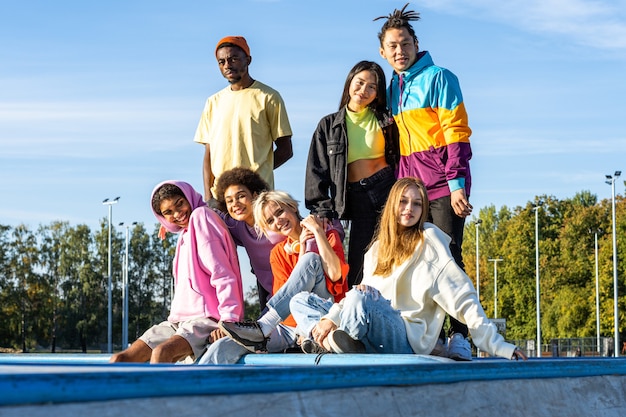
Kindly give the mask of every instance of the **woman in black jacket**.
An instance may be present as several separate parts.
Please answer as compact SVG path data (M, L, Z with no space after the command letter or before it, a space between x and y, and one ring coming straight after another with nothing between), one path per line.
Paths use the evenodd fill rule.
M349 288L361 281L363 256L372 238L381 212L390 190L396 179L396 167L399 157L398 132L393 118L387 107L386 94L386 81L383 69L375 62L361 61L352 68L346 79L338 112L325 116L319 123L311 142L307 164L305 187L305 204L311 213L330 220L335 219L350 220L348 260L350 271L348 275Z

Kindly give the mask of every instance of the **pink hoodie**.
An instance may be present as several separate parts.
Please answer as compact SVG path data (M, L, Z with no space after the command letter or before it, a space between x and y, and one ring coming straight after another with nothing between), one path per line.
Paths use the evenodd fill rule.
M173 233L180 233L173 263L173 274L175 281L175 292L167 321L179 322L196 318L210 317L216 320L237 321L243 319L244 305L242 283L236 247L222 219L206 206L200 194L195 191L191 185L185 182L171 180L162 182L155 187L151 196L164 184L172 184L181 189L191 206L192 210L188 227L184 229L177 225L169 222L161 215L153 211L155 216L164 228Z

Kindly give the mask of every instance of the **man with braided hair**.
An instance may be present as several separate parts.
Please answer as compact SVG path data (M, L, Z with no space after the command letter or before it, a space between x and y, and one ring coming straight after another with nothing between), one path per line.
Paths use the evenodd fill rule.
M415 177L422 179L427 188L430 207L429 221L436 225L451 237L450 250L457 264L464 268L461 250L465 218L471 214L472 207L468 200L471 183L469 161L472 155L469 140L471 133L468 123L468 119L457 77L448 70L435 65L428 51L420 51L417 37L410 21L420 20L419 13L407 10L408 2L401 10L395 9L390 15L379 17L373 20L386 19L379 34L380 54L394 70L388 90L388 101L400 133L400 161L398 167L398 178ZM471 360L471 350L467 337L468 327L450 317L448 353L451 358L459 360Z

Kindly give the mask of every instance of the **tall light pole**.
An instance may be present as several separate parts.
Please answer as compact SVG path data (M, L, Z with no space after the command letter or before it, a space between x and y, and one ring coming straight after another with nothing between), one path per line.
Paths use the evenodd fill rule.
M590 229L589 232L594 234L594 242L595 264L595 287L596 309L596 316L597 338L597 351L599 354L601 350L600 343L600 318L599 295L599 285L598 252L598 234L603 232L601 229Z
M108 303L108 312L107 335L107 352L112 354L112 242L111 238L112 228L112 205L117 203L120 197L119 196L114 199L110 200L107 198L103 200L102 204L108 206L108 285L107 289Z
M609 175L605 175L607 179L606 183L612 186L612 232L613 254L613 275L614 297L614 356L619 358L619 329L618 306L618 283L617 260L616 224L615 192L615 180L621 175L621 171L615 171L613 176Z
M541 323L540 300L540 284L539 261L539 231L538 212L540 208L540 205L536 205L533 209L535 212L535 251L536 273L536 316L537 328L536 339L537 347L536 351L537 353L537 357L541 357Z
M497 263L504 260L502 259L504 258L489 258L488 261L490 262L494 262L494 318L498 318L497 309Z
M126 349L128 346L128 297L129 275L129 231L130 227L136 225L137 221L129 225L125 225L122 221L118 226L125 226L126 230L125 243L125 250L123 274L122 297L123 302L122 317L122 349Z
M482 221L481 219L477 219L475 223L476 237L476 288L478 301L480 302L480 275L479 252L479 228Z

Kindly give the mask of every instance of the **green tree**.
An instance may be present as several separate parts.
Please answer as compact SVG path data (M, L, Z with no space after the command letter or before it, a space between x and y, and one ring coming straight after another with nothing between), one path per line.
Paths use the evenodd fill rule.
M156 291L155 302L158 306L157 310L159 314L150 318L146 318L141 322L137 321L136 331L139 336L146 329L148 325L152 324L158 320L164 320L168 317L173 295L173 261L175 253L178 235L170 233L166 234L165 239L160 239L159 234L160 224L156 223L150 241L150 245L152 254L152 258L150 274L155 284L160 288Z
M132 231L129 249L129 330L129 343L133 341L155 322L164 320L167 316L163 317L162 312L160 298L162 287L162 282L154 271L154 266L159 255L153 251L151 236L147 232L142 224L137 224ZM171 275L171 258L166 256L170 263L170 277Z
M85 225L79 225L68 231L67 243L74 249L67 251L68 258L66 265L72 269L66 272L69 279L65 280L62 285L62 290L65 297L68 324L66 338L74 346L80 346L82 351L86 352L88 346L102 346L106 340L107 312L106 271L106 256L98 255L100 253L108 253L99 250L89 228ZM105 263L103 268L102 263L103 257Z
M38 231L40 242L40 249L42 273L46 280L50 289L49 295L51 308L50 333L50 348L53 353L56 352L58 322L60 303L60 297L59 288L64 278L62 266L62 259L69 248L63 244L69 228L69 223L65 222L54 222L47 226L40 226Z
M9 279L9 294L16 304L8 316L10 330L14 336L10 339L13 347L21 347L22 351L26 352L36 346L39 317L33 307L40 304L41 291L40 278L36 271L39 263L36 237L26 225L19 225L13 229L12 240L9 244L9 264L12 275Z
M10 243L11 227L6 225L0 225L0 317L3 317L0 321L0 347L8 347L13 345L12 341L15 335L8 318L14 315L15 303L15 299L14 288L12 280L13 275L11 270L10 259L11 255L9 249Z

